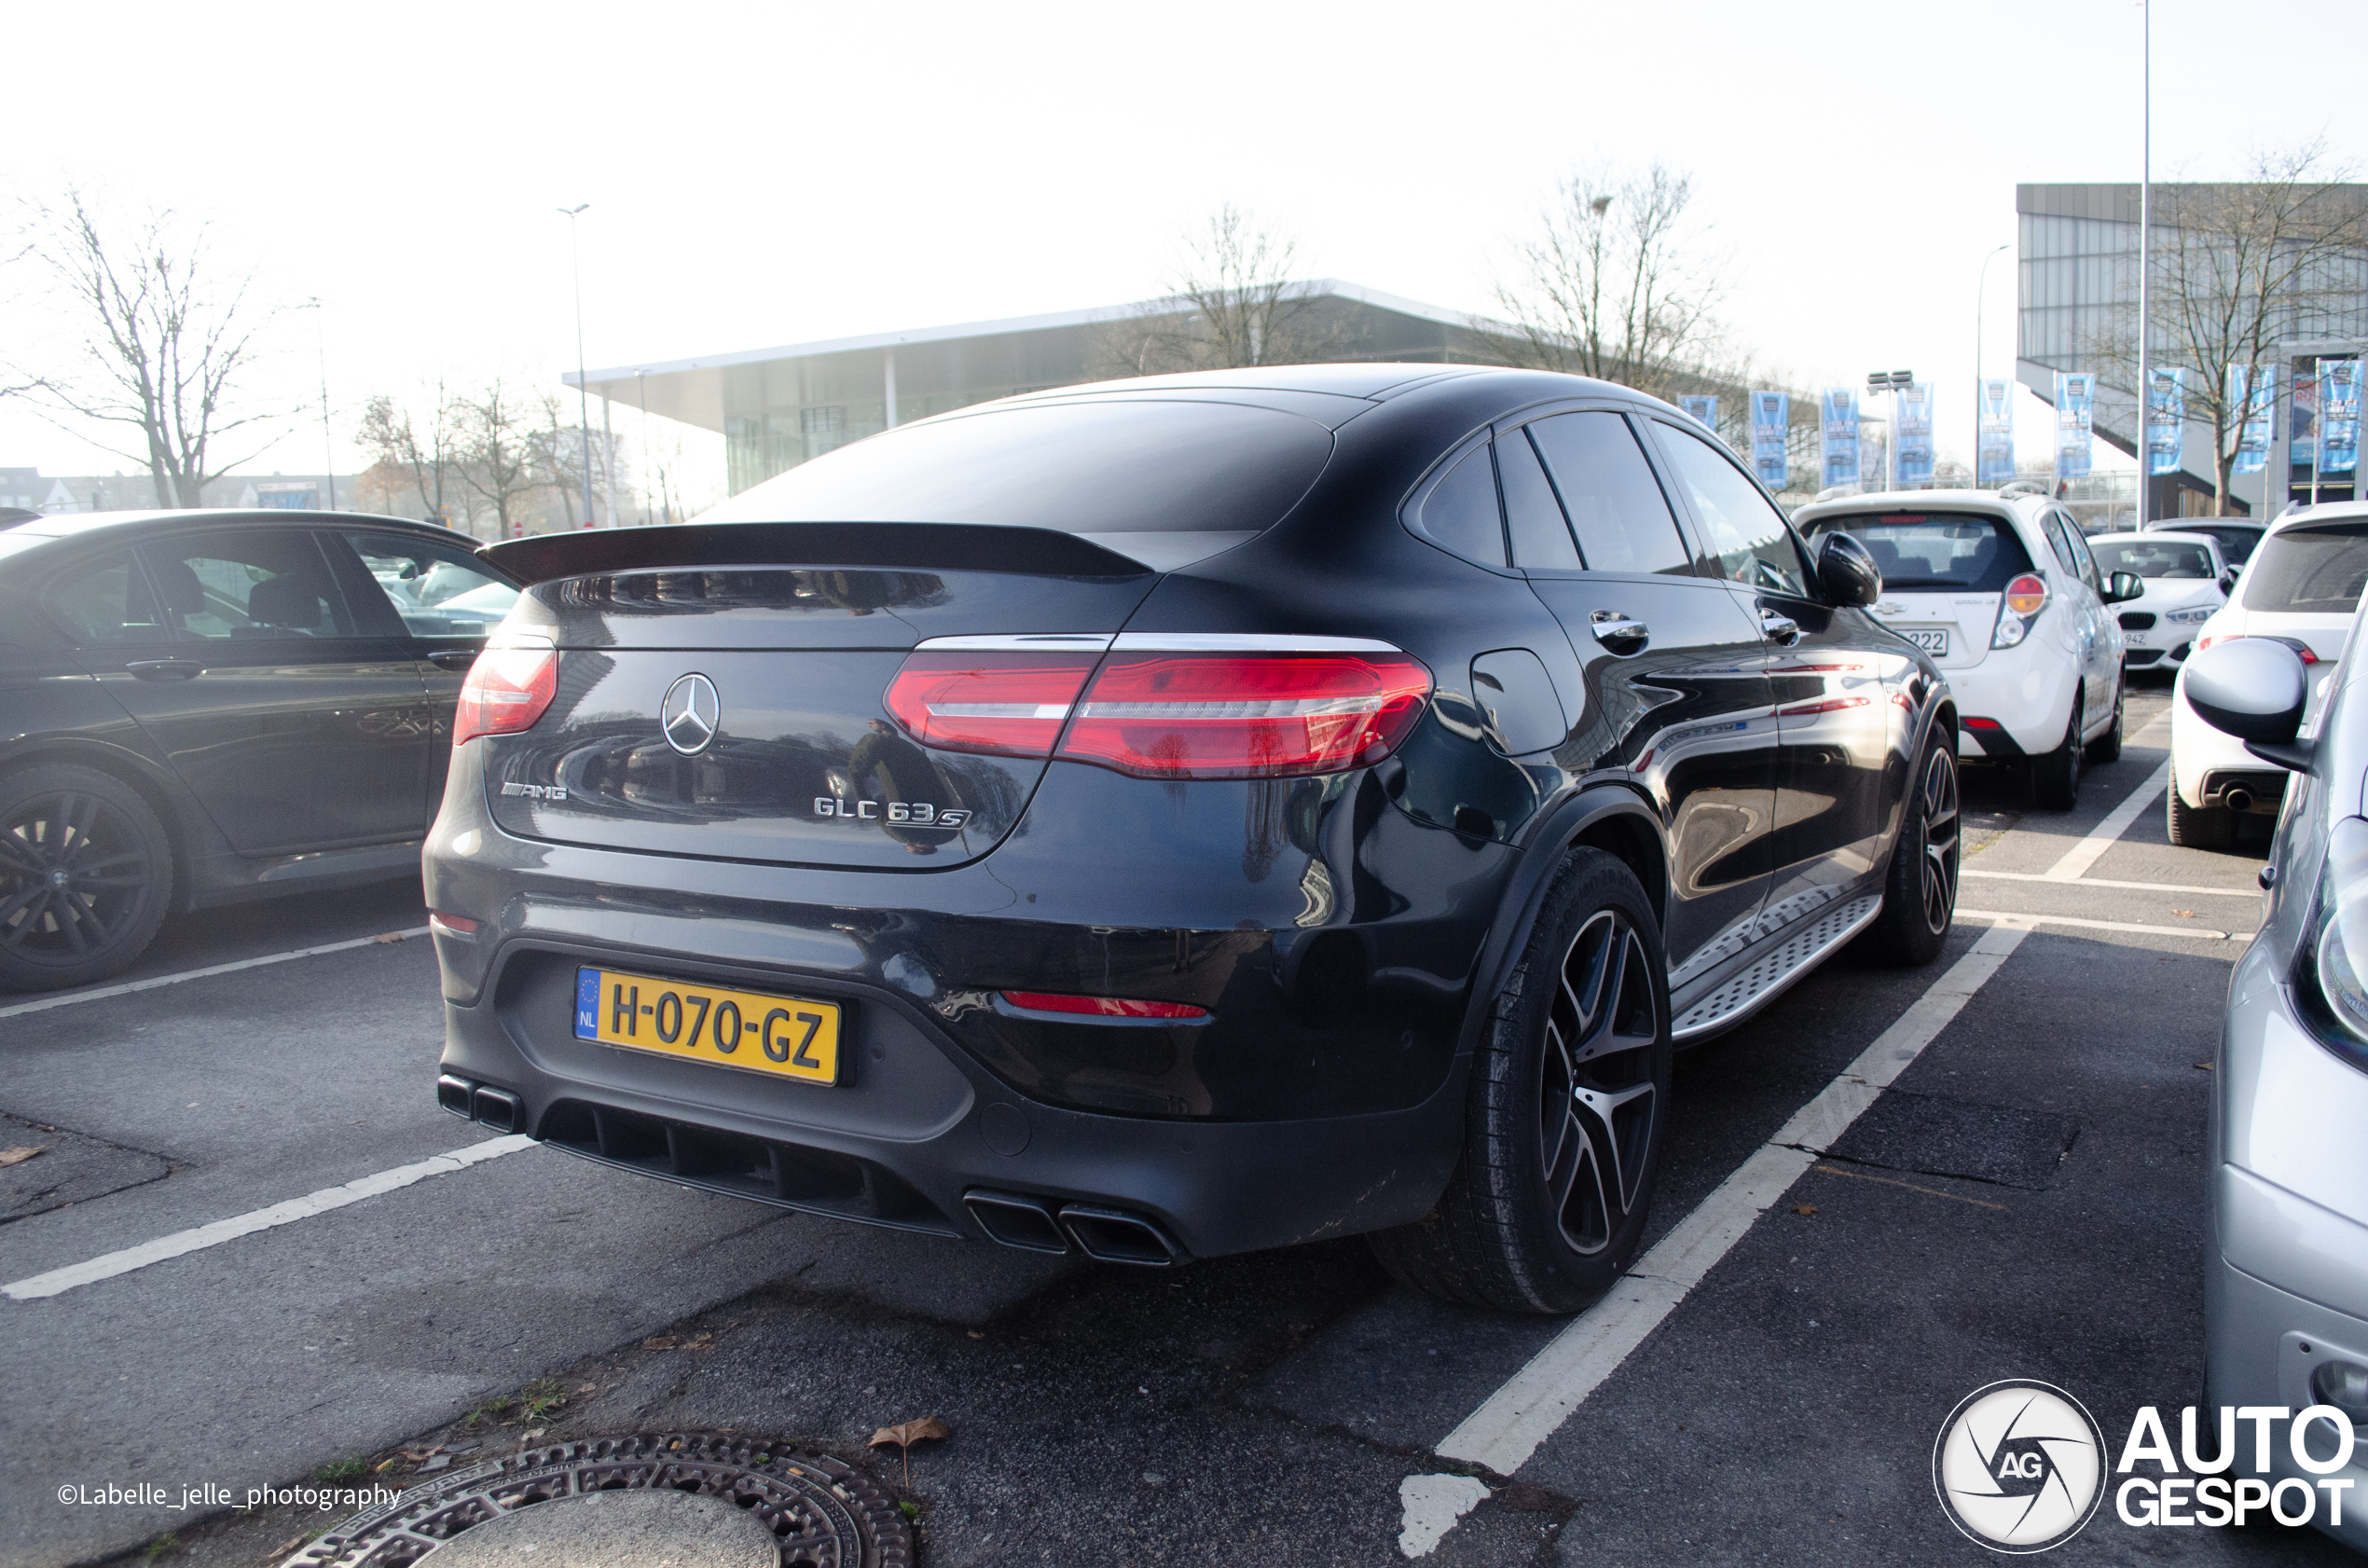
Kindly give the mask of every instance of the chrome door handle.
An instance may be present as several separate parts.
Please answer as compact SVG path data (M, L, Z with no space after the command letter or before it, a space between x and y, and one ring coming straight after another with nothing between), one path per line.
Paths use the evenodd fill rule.
M466 670L474 664L477 656L477 650L441 649L430 652L427 655L429 662L440 668Z
M1649 628L1645 624L1632 619L1618 611L1597 610L1590 614L1590 629L1595 639L1615 653L1626 654L1641 652L1649 640Z
M1759 613L1760 626L1764 636L1769 640L1788 646L1799 640L1799 628L1797 621L1769 610L1762 609Z

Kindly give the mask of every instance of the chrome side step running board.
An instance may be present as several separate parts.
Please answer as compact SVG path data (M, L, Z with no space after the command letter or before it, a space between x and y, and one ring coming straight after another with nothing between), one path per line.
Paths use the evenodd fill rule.
M1738 1024L1771 1000L1873 921L1881 911L1882 896L1874 893L1844 903L1774 942L1755 960L1737 971L1678 1016L1673 1029L1673 1039L1682 1042L1698 1038Z

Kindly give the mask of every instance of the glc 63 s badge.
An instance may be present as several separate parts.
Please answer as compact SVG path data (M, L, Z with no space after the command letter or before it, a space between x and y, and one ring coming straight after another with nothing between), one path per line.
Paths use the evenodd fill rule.
M817 817L878 820L909 825L960 828L973 813L962 808L940 808L928 802L841 801L830 796L816 796L812 810Z

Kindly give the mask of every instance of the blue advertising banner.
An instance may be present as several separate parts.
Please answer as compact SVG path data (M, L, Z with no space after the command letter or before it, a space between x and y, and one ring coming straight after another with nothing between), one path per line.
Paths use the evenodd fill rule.
M2230 365L2227 372L2226 406L2242 411L2233 467L2234 474L2261 473L2266 465L2268 449L2274 438L2274 415L2276 401L2276 366Z
M2185 369L2178 368L2150 370L2146 421L2147 473L2156 476L2177 474L2182 465L2185 427Z
M2095 378L2091 373L2055 373L2056 439L2056 467L2058 479L2082 476L2090 473Z
M2320 362L2319 366L2320 453L2319 472L2329 474L2353 473L2358 467L2361 420L2361 364L2356 359Z
M2002 379L1991 379L1981 382L1976 485L1986 488L2005 484L2015 476L2011 396L2013 382Z
M1934 475L1933 406L1930 384L1918 382L1894 392L1897 414L1895 483L1902 488L1929 486Z
M1821 427L1824 452L1823 483L1827 488L1858 483L1860 476L1860 447L1859 412L1855 389L1831 389L1821 393Z
M1714 396L1682 395L1676 400L1685 412L1695 419L1715 434L1718 428L1718 398Z
M1772 492L1782 492L1789 484L1787 440L1789 425L1789 394L1779 392L1755 391L1750 393L1752 457L1757 478Z

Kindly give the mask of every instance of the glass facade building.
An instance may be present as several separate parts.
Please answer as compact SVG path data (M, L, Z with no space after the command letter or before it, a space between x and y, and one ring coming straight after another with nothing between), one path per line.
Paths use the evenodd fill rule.
M589 391L626 408L640 408L720 433L725 436L729 490L734 494L798 464L899 423L1013 394L1174 367L1142 361L1145 339L1190 337L1191 311L1170 300L796 345L655 364L588 372ZM1299 286L1292 330L1296 341L1319 348L1325 360L1505 364L1496 343L1466 315L1329 279Z

